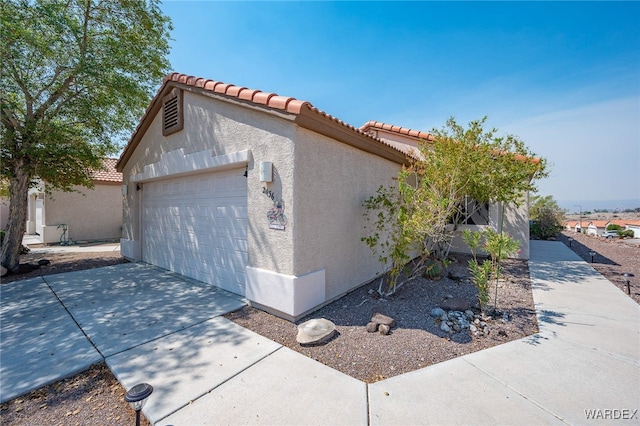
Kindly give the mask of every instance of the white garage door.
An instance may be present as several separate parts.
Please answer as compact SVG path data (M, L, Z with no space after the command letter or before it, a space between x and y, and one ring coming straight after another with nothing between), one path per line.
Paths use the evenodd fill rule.
M245 267L247 263L247 187L244 168L146 183L143 187L142 230L142 257L144 261L195 279L212 284L241 295L245 295Z

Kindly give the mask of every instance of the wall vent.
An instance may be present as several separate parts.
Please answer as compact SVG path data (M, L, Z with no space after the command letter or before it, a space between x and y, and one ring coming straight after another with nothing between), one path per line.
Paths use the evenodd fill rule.
M182 130L184 126L183 111L183 102L182 91L178 89L173 89L170 93L163 98L162 105L162 125L163 135L167 136Z

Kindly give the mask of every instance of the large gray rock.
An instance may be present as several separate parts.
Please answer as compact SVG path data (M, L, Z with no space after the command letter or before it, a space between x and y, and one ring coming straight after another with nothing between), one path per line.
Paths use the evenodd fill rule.
M469 308L469 304L466 300L458 298L450 298L441 302L440 305L441 308L447 311L460 311L464 312Z
M327 319L322 318L320 319L312 319L303 323L298 326L297 342L304 345L318 344L323 343L331 339L335 333L335 324Z

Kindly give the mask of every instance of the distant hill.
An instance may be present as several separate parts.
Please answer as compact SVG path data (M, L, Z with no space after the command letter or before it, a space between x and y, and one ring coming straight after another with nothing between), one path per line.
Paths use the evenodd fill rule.
M596 210L621 211L628 209L633 209L640 208L640 198L638 199L616 200L557 200L558 204L560 207L569 211L578 213L580 209L578 205L582 207L583 212Z

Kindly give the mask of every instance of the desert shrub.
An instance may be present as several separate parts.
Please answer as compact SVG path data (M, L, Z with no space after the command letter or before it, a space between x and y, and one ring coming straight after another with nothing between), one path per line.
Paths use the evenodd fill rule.
M634 236L634 231L630 229L628 230L626 230L619 232L619 236L622 238L633 238Z

